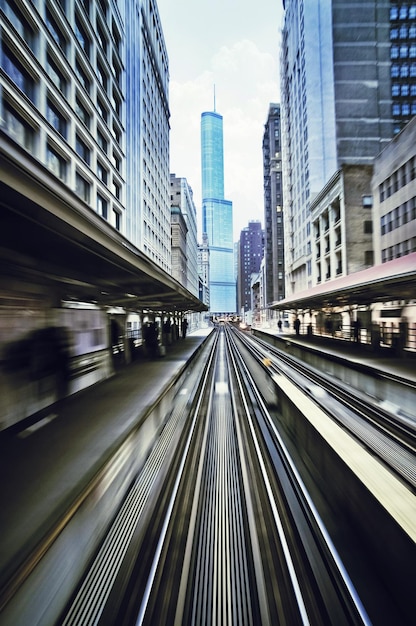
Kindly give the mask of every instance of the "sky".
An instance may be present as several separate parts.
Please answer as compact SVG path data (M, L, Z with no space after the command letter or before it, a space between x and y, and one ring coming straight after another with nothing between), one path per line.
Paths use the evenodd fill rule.
M260 220L264 226L262 139L270 102L279 102L279 50L283 13L282 0L212 0L205 2L198 0L157 0L169 61L170 82L169 97L171 117L170 152L170 171L180 177L185 177L192 188L198 217L198 240L201 241L201 184L200 121L202 111L214 111L214 84L215 88L215 110L223 116L224 144L224 175L225 199L233 202L233 225L234 241L239 240L241 231L252 220Z

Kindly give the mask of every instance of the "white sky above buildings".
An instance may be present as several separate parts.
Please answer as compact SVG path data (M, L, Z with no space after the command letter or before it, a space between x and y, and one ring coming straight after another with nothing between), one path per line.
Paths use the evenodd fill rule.
M201 112L214 110L214 84L216 95L216 111L223 116L224 144L225 198L233 203L234 241L238 240L242 229L252 220L260 220L264 226L262 138L270 102L279 102L279 47L283 13L282 0L219 0L157 0L169 58L171 127L170 144L170 171L180 177L185 177L193 190L198 219L198 238L201 242L201 189L200 124Z

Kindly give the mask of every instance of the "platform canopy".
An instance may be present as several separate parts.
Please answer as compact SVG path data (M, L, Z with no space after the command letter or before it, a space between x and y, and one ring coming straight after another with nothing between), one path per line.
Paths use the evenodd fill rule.
M11 145L3 146L7 139L3 134L0 138L0 261L2 265L2 274L12 280L14 275L29 280L47 282L59 299L94 302L101 306L119 306L130 310L179 311L207 311L207 306L132 244L37 161L25 152Z
M387 302L397 300L409 300L416 299L416 252L388 262L332 280L295 294L283 300L273 303L270 308L276 310L319 310L324 308L343 307L362 305L368 305L378 302Z

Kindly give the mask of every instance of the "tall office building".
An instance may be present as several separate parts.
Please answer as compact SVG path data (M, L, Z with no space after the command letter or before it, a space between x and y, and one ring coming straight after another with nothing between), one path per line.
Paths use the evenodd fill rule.
M127 169L126 173L127 189L126 207L127 213L126 235L132 243L166 271L171 272L171 217L169 197L170 192L169 141L169 116L168 89L169 79L168 58L156 0L129 0L125 3L126 9L126 139Z
M259 273L264 252L264 232L259 221L250 221L247 227L242 230L240 234L238 268L238 314L243 315L252 310L252 290L251 288L253 276Z
M214 313L232 313L236 311L236 286L234 272L233 229L232 212L232 202L224 199L223 127L223 117L214 111L201 113L201 154L202 176L202 225L203 233L207 235L210 255L210 280L209 284L210 302L210 311Z
M394 134L398 133L416 113L416 2L403 2L399 0L392 0L390 10L390 31L391 81L392 113L394 121Z
M371 165L374 158L387 144L393 134L390 79L390 2L386 0L373 0L366 3L336 0L317 0L311 3L300 0L284 0L285 18L282 40L281 56L282 138L284 193L286 296L313 286L312 263L312 236L310 208L312 202L336 172L344 165ZM341 217L348 224L348 215ZM331 268L328 279L333 277Z
M44 165L55 177L53 188L64 186L75 193L83 211L95 211L122 234L126 235L125 129L124 58L124 16L116 1L105 0L95 3L68 3L64 11L64 3L41 1L34 3L21 0L5 0L1 3L0 22L2 30L1 73L1 127L4 132L38 162Z
M56 185L65 186L77 195L84 211L92 210L166 271L171 270L171 242L169 188L169 143L168 60L156 0L102 0L94 2L2 0L0 15L2 34L1 68L1 129L56 176Z
M264 208L265 238L264 248L265 264L265 277L264 294L266 305L278 300L282 300L285 296L284 251L283 189L282 174L281 133L280 104L271 103L269 107L268 116L264 129L263 142L262 146L263 154Z

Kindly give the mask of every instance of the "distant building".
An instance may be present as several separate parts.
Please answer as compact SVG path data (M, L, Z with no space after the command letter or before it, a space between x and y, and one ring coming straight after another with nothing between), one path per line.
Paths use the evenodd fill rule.
M202 235L202 244L198 244L198 264L199 286L199 299L210 308L209 288L210 280L209 281L210 253L207 236L206 233Z
M285 21L282 36L281 59L281 80L282 148L283 156L286 298L313 285L312 251L314 235L311 226L311 205L335 174L345 166L371 166L374 158L393 137L393 125L391 104L390 55L390 2L370 1L360 5L358 18L356 2L305 2L298 0L285 0Z
M252 291L251 286L253 274L257 275L259 272L264 251L264 232L259 221L250 221L247 227L242 230L240 236L238 266L238 278L237 282L238 288L238 307L237 312L244 317L247 312L251 311L252 303Z
M172 261L172 276L182 285L186 285L187 281L187 261L186 250L187 228L184 217L179 206L171 205L171 239Z
M283 184L282 175L281 133L280 104L270 103L267 121L264 128L263 143L262 147L263 151L264 210L265 237L264 250L266 279L265 286L265 296L266 304L285 298L284 244Z
M186 227L186 237L182 251L186 258L186 272L182 276L181 284L187 288L194 295L198 296L198 256L197 227L196 208L193 199L193 192L186 178L178 177L174 174L170 174L170 197L171 207L179 207L182 216ZM172 272L174 271L172 257ZM186 282L182 282L186 278Z
M201 116L201 154L202 176L202 229L207 238L210 256L209 289L210 293L210 311L214 313L234 313L236 308L236 286L234 274L234 259L233 236L232 202L224 199L223 127L223 117L215 112L204 112Z

